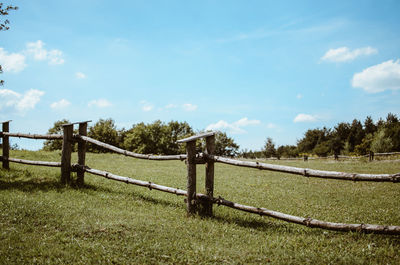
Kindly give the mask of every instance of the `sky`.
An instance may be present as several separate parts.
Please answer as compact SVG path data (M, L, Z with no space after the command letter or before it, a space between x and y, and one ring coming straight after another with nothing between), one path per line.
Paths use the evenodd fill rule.
M0 32L0 62L4 72L0 76L6 82L0 89L0 121L11 120L10 131L25 133L46 133L56 120L67 119L73 122L92 120L92 125L101 118L112 118L119 129L128 129L138 122L150 123L158 119L165 122L173 120L186 121L196 130L220 130L226 132L243 149L260 150L269 136L277 145L296 144L308 129L327 127L332 128L339 122L350 122L355 118L362 121L369 115L376 121L390 113L400 115L400 1L394 0L366 1L226 1L222 0L188 1L74 1L5 1L20 8L9 13L10 30ZM11 139L23 148L35 150L41 148L41 141Z

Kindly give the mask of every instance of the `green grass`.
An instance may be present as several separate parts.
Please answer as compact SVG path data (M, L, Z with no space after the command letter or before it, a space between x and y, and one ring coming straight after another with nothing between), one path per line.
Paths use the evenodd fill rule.
M28 166L11 163L11 171L0 170L0 264L156 264L160 263L173 264L266 264L398 264L400 260L400 236L337 232L309 228L247 213L220 206L214 206L215 218L186 217L184 198L91 175L85 174L85 187L80 189L64 187L59 182L60 169ZM400 183L371 183L307 178L299 176L216 164L215 177L215 195L236 202L275 210L290 214L338 222L400 225ZM90 167L104 170L117 174L186 190L186 167L184 162L176 161L160 162L133 159L114 154L87 154L87 163ZM319 169L366 173L391 173L400 172L400 161L361 162L303 161L278 162L274 163ZM12 151L10 156L33 160L60 161L60 152L46 152ZM198 166L198 192L204 192L204 166Z

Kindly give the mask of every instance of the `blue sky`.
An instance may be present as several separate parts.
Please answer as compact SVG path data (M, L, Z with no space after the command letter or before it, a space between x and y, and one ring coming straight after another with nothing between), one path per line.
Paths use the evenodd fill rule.
M186 121L196 130L217 129L227 132L242 148L261 149L267 137L272 137L277 145L295 144L307 129L326 126L331 127L342 121L350 122L355 118L363 120L369 115L375 120L390 112L400 115L400 1L168 1L119 1L115 4L108 1L8 1L20 8L8 16L11 22L9 31L0 32L0 63L5 71L0 77L7 82L0 89L0 120L12 120L11 131L43 133L57 120L66 118L72 121L97 120L101 118L113 118L119 128L129 128L137 122L152 122L158 119L167 122L171 120ZM32 149L42 147L40 142L21 141L22 147Z

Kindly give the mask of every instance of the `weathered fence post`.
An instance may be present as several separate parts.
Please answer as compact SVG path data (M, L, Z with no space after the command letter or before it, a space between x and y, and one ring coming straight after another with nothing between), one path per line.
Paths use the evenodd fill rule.
M187 212L188 216L196 214L197 208L196 185L196 139L211 137L208 141L208 148L207 152L213 153L215 148L213 142L214 144L214 132L208 132L193 136L183 139L177 141L177 143L186 143L186 150L187 156L186 160L187 166ZM207 196L209 193L213 194L214 172L214 163L206 164L206 184ZM208 213L212 212L212 202L208 201L206 202L202 202L201 207L201 214L203 214L204 209L208 209ZM211 203L211 207L205 206L207 202Z
M61 183L64 184L70 184L71 182L71 155L72 151L73 135L73 124L66 124L61 126L63 126L63 142L62 147L61 168Z
M210 197L211 198L213 198L214 184L214 161L209 159L206 162L205 169L206 173L205 178L206 176L205 183L206 195ZM205 152L210 155L214 155L215 149L215 135L211 135L211 136L206 137L206 148ZM211 201L204 201L203 204L203 215L208 216L212 216L213 214L213 202Z
M83 166L85 166L86 146L86 142L82 140L78 141L78 165ZM85 171L80 168L79 168L77 172L77 185L79 186L83 186L84 182L84 175ZM88 121L80 123L79 124L79 135L83 136L87 136L87 127Z
M194 140L186 143L187 161L187 195L188 193L187 200L187 211L188 215L194 215L196 212L196 157L196 140Z
M369 153L369 162L372 162L374 159L374 153L375 152L371 151Z
M2 144L2 165L4 169L9 169L9 151L10 147L9 142L9 136L3 134L2 139L3 137ZM9 122L11 121L6 121L2 123L2 132L5 133L5 132L8 133L9 131Z

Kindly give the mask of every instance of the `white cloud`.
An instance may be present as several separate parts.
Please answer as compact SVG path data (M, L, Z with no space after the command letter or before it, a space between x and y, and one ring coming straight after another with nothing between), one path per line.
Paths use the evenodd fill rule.
M5 72L19 72L23 70L27 65L25 63L25 57L23 54L17 53L12 53L10 54L2 48L0 48L0 66L1 64L4 71Z
M61 109L67 107L71 104L70 102L64 99L59 100L61 101L54 102L49 106L53 109Z
M164 107L167 109L177 108L179 106L175 104L169 104Z
M0 109L7 108L12 108L16 110L17 111L22 112L26 111L30 109L33 109L40 100L41 96L43 96L44 92L39 90L31 89L23 94L21 94L12 90L6 89L0 89Z
M279 127L275 124L273 123L268 123L267 126L268 129L275 129Z
M143 101L140 101L141 106L142 105L141 109L146 112L148 112L154 109L154 105L150 103L145 100L141 100Z
M260 120L250 120L246 117L232 123L229 123L223 120L218 121L217 123L211 124L206 127L206 130L220 130L227 131L233 134L242 134L247 132L241 127L245 127L251 125L256 125L260 124Z
M300 113L302 114L299 114L295 117L293 121L296 123L301 122L316 122L318 120L316 116L314 115L304 114Z
M27 53L32 55L35 60L43 61L44 60L48 61L49 64L54 65L62 64L64 63L64 59L62 58L63 54L62 51L55 49L51 50L47 50L44 48L45 44L45 43L40 40L39 40L35 42L30 42L26 44L26 51Z
M302 99L303 97L303 95L299 93L300 94L297 94L296 98L298 99Z
M85 74L81 72L77 72L75 75L77 79L85 79L86 77L86 75Z
M363 89L369 93L376 93L381 92L387 90L400 90L400 60L394 61L390 60L379 64L375 65L365 69L362 72L354 74L352 81L352 87L358 87Z
M88 104L89 107L95 106L96 107L103 108L112 106L112 105L108 100L104 99L98 99L96 100L91 100Z
M368 47L359 48L357 49L351 50L347 47L342 47L335 49L329 49L321 59L322 60L330 62L346 62L351 61L361 56L366 56L370 55L375 54L379 51L378 50L374 48L368 46Z
M185 111L195 111L198 107L198 106L193 104L187 103L183 104L182 106Z

